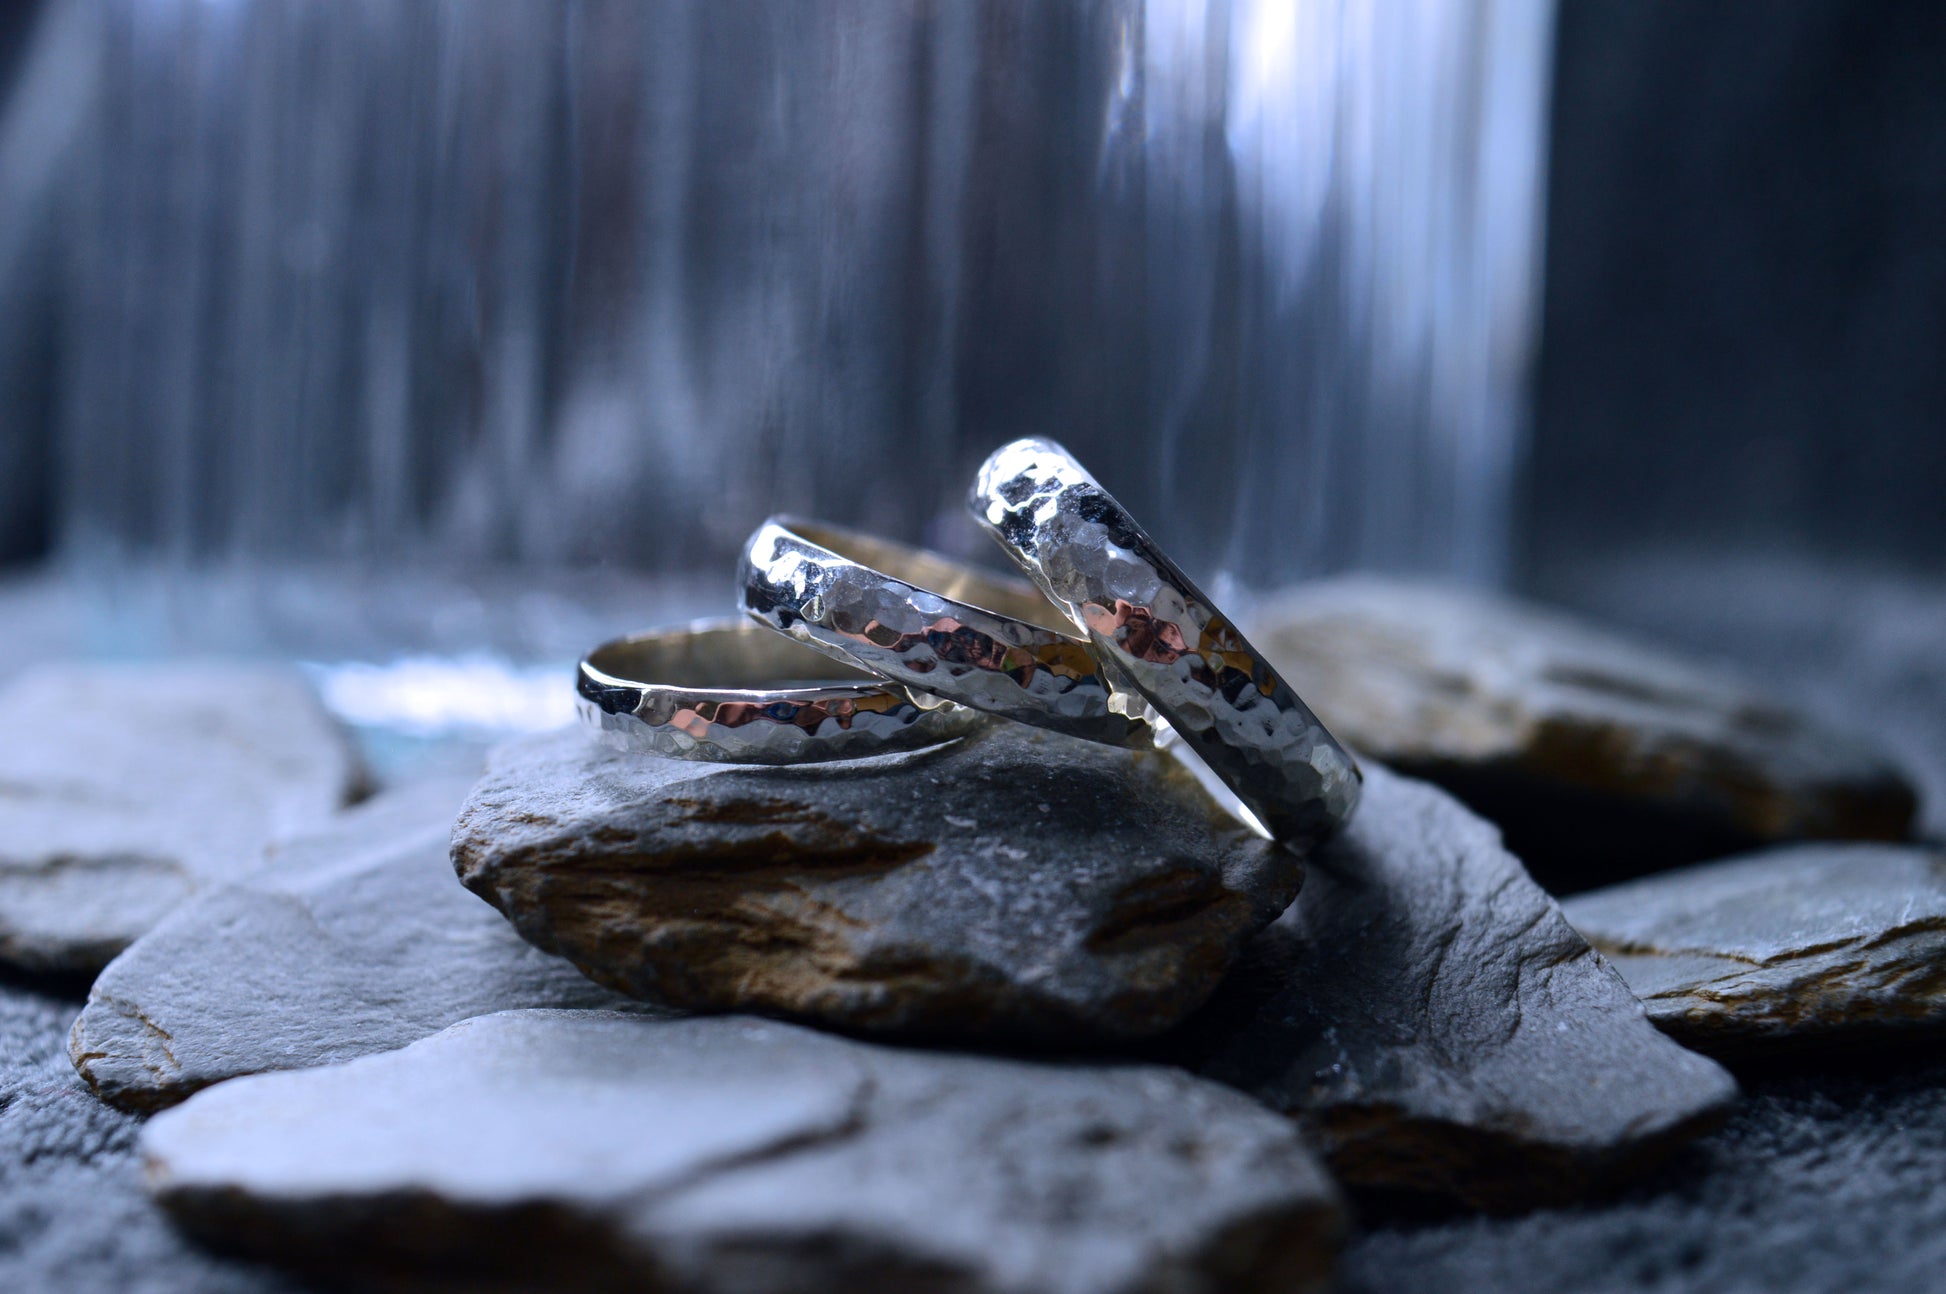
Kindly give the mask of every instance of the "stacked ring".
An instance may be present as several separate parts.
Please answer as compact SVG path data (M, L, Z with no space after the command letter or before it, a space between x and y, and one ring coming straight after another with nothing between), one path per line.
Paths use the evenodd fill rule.
M602 644L580 663L577 710L582 723L604 744L626 751L726 763L807 763L861 757L928 746L966 734L985 720L977 711L909 693L905 688L856 670L837 666L746 620L717 620L627 637Z
M1053 441L1028 437L1000 448L982 466L968 502L976 518L1087 637L1100 657L1128 678L1181 737L1278 839L1314 843L1339 829L1356 809L1362 782L1357 765L1269 663L1074 458Z
M1053 441L1029 437L1002 447L983 464L968 501L975 516L1033 583L991 574L932 553L819 523L774 517L751 535L742 561L739 600L750 620L710 622L608 642L580 664L579 715L600 740L620 749L710 761L779 764L853 758L932 745L971 732L988 714L1123 748L1180 743L1273 837L1294 844L1317 843L1342 827L1356 809L1362 780L1357 765L1271 665L1074 458Z
M1138 693L1112 680L1088 642L1075 634L1032 583L987 573L936 554L823 524L777 516L758 528L746 547L741 579L742 606L757 621L838 659L898 683L995 715L1110 745L1147 747L1154 737L1146 705Z

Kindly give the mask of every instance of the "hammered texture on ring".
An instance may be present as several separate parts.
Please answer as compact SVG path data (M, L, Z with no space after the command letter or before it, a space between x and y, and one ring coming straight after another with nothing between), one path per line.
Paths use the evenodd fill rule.
M646 633L605 643L582 660L577 677L577 713L584 726L603 744L625 751L723 763L794 764L856 758L928 746L964 735L986 721L976 710L909 694L905 688L833 662L748 620L725 619Z
M994 715L1106 744L1142 748L1154 743L1146 700L1124 682L1114 682L1089 643L1067 627L1064 616L1032 584L978 570L943 556L819 523L778 516L757 529L746 546L741 585L742 606L756 621L830 655L902 684Z
M1074 458L1053 441L1030 437L1001 447L982 466L968 502L976 518L1087 636L1102 657L1124 672L1182 738L1280 840L1317 843L1348 822L1358 803L1362 779L1355 762L1268 662Z

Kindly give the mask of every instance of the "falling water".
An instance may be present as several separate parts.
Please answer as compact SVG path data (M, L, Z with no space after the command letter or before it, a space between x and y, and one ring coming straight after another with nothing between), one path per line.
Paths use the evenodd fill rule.
M1491 583L1504 572L1533 321L1550 0L1150 0L834 5L777 0L509 0L486 7L457 0L99 0L80 38L41 41L34 58L63 72L22 83L91 87L61 181L58 443L66 553L107 580L213 572L220 612L191 617L209 637L284 604L289 651L373 641L421 647L451 607L426 591L484 571L543 598L518 614L562 622L562 571L630 572L663 587L727 575L736 544L770 510L812 512L970 553L959 498L973 466L997 441L1029 431L1060 436L1196 571L1254 589L1351 566L1420 570ZM483 613L465 631L505 640L519 633Z

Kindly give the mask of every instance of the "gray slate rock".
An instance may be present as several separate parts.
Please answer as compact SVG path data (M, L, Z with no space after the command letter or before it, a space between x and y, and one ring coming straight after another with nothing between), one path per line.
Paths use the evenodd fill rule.
M1208 996L1248 937L1285 909L1301 883L1300 859L1243 829L1168 755L1126 751L1001 723L941 748L839 764L796 767L734 767L612 753L571 731L502 747L453 830L453 862L461 877L539 947L566 955L596 980L633 995L685 1008L751 1010L868 1031L1059 1040L1152 1034L1177 1022Z
M1510 1217L1391 1218L1370 1199L1340 1261L1337 1288L1351 1294L1419 1291L1544 1294L1583 1289L1670 1294L1680 1291L1844 1290L1848 1294L1907 1294L1933 1286L1946 1255L1946 1062L1876 1049L1856 1065L1836 1061L1755 1074L1725 1127L1695 1143L1655 1174L1610 1203L1542 1209ZM77 1005L0 980L0 1291L138 1291L142 1294L316 1294L317 1284L293 1272L243 1262L190 1243L145 1195L135 1143L141 1122L92 1098L67 1061L64 1042Z
M1946 1028L1946 850L1899 846L1812 844L1771 850L1672 872L1580 896L1564 905L1568 918L1628 981L1659 1028L1699 1051L1726 1056L1882 1039L1922 1038Z
M894 1289L1092 1294L1109 1291L1304 1290L1325 1280L1341 1221L1333 1187L1288 1123L1236 1094L1172 1070L1115 1065L1066 1066L892 1049L749 1017L655 1021L609 1013L535 1011L476 1018L402 1050L330 1067L245 1078L206 1091L150 1122L143 1139L153 1190L178 1222L219 1247L303 1262L524 1288L759 1292Z
M617 1007L630 1003L590 981L567 963L524 943L495 912L455 882L446 853L451 824L470 784L443 779L387 792L272 850L270 862L246 880L204 891L161 921L101 972L71 1033L69 1058L97 1095L124 1110L151 1110L178 1102L205 1086L242 1074L330 1063L405 1045L472 1016L520 1007Z
M259 666L145 664L138 668L64 665L31 669L0 694L0 961L37 971L95 971L197 890L255 869L268 843L310 825L355 797L362 777L351 747L299 674Z
M1439 783L1503 827L1510 845L1548 888L1563 893L1776 841L1806 838L1903 839L1918 804L1913 784L1876 746L1854 734L1832 731L1792 706L1715 672L1538 607L1452 588L1354 578L1299 588L1262 608L1249 627L1251 637L1343 741L1398 770Z
M1613 1185L1719 1119L1736 1095L1735 1082L1719 1065L1678 1046L1651 1026L1625 983L1570 927L1555 902L1532 882L1492 828L1440 791L1367 763L1364 801L1350 828L1312 858L1305 892L1291 911L1260 937L1209 1006L1155 1053L1239 1088L1299 1120L1323 1148L1335 1175L1349 1186L1445 1195L1488 1209L1558 1201Z

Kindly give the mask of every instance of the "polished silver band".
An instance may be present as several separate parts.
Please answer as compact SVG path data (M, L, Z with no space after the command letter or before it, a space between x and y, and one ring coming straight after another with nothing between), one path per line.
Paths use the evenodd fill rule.
M963 735L985 720L977 712L927 696L916 698L900 686L833 663L747 620L715 620L618 639L596 648L579 664L577 712L582 722L602 743L625 751L725 763L792 764L855 758L931 745Z
M1030 583L989 574L942 556L826 525L780 516L755 531L746 548L741 585L742 606L756 620L819 650L909 687L1020 722L1114 745L1147 747L1154 739L1146 702L1132 688L1107 676L1095 652Z
M1262 656L1073 457L1055 442L1030 437L1004 446L985 461L968 502L977 519L1086 635L1103 658L1126 675L1182 739L1280 840L1315 843L1347 822L1358 803L1362 779L1355 762Z

